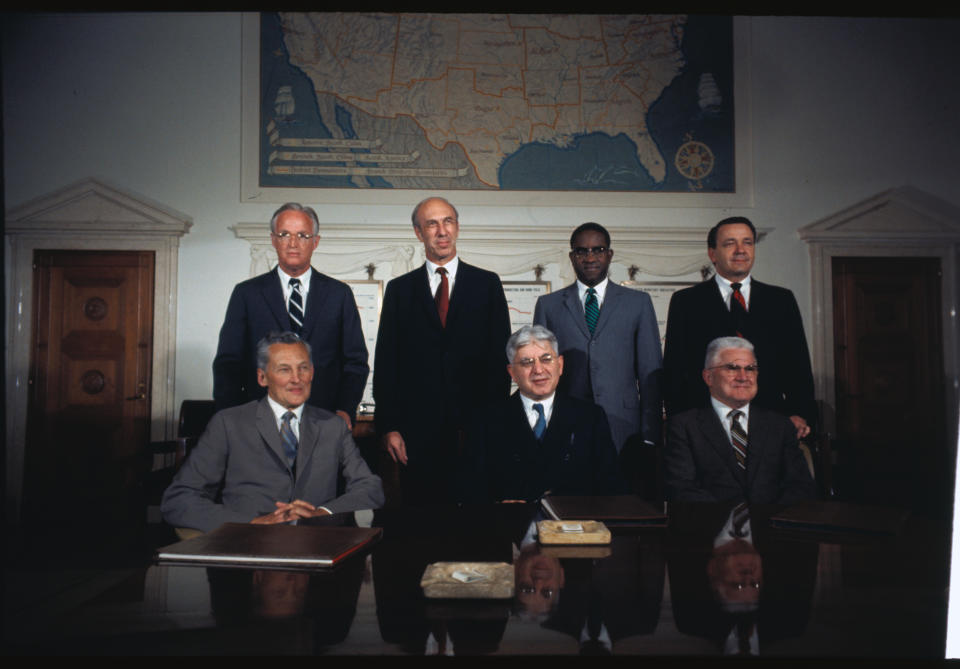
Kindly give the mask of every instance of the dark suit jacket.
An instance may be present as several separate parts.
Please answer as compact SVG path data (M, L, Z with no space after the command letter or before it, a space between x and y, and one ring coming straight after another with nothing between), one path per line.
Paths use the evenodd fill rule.
M490 407L477 418L468 435L463 472L466 501L479 503L515 499L535 501L547 492L557 495L614 495L624 492L618 473L617 456L603 409L593 404L559 394L555 395L552 415L541 444L537 441L524 412L521 397L518 391L508 399Z
M639 434L642 439L654 443L660 443L662 416L660 380L661 366L661 348L656 316L651 299L647 293L609 282L595 331L592 335L588 330L576 283L538 299L535 309L534 322L550 329L558 339L559 353L564 356L564 373L560 381L559 390L567 395L594 402L603 407L607 415L616 449L619 453L630 437Z
M299 445L294 473L287 464L277 423L268 401L264 399L218 412L164 494L161 506L164 519L172 525L209 531L226 522L248 522L275 509L275 502L301 499L317 506L323 506L333 513L379 508L384 500L381 479L371 473L360 454L344 421L330 412L306 405L301 419Z
M509 315L501 283L496 274L470 265L461 260L451 295L446 327L442 327L430 290L425 265L390 281L385 292L376 347L374 382L377 431L382 434L397 430L405 440L409 462L401 471L402 476L416 476L419 480L444 485L454 484L457 435L465 426L471 412L506 397L509 391L505 345L510 333ZM442 484L435 476L447 476Z
M305 321L301 337L312 346L314 373L309 404L332 411L342 410L353 417L362 396L369 371L368 356L357 308L352 292L346 285L311 268L312 273L305 311ZM232 294L220 334L218 350L213 364L214 382L213 394L218 410L266 396L266 390L257 383L255 354L258 341L271 331L289 331L291 326L279 277L275 268L270 272L237 284Z
M795 427L785 416L751 404L749 413L747 463L745 472L737 465L732 446L716 413L711 406L688 411L672 416L668 423L668 433L664 452L665 484L668 501L703 502L745 501L751 504L788 504L815 497L815 486L798 446Z
M791 291L751 279L750 311L741 329L743 336L753 344L760 371L758 378L758 394L752 403L788 415L801 415L811 424L816 423L817 414L809 352L797 303ZM702 377L706 348L710 341L720 336L736 336L737 328L729 311L723 301L715 278L673 294L669 307L664 356L665 398L668 416L688 409L703 407L708 403L709 393Z

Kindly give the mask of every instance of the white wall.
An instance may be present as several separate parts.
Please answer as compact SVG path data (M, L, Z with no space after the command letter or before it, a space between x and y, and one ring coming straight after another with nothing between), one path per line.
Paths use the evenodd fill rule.
M211 396L210 363L231 286L248 276L249 248L227 228L237 222L267 221L276 204L240 204L241 15L237 14L135 14L4 16L3 31L4 186L7 209L92 175L191 216L195 225L181 241L176 400ZM749 209L657 208L461 207L462 222L509 226L518 224L574 226L589 219L611 226L665 226L708 227L724 216L741 213L773 231L759 248L755 275L793 288L810 328L809 257L796 229L887 189L909 183L960 206L958 175L960 99L955 68L960 59L959 21L765 17L751 20L751 89L755 206ZM365 223L407 223L410 206L342 205L321 208L321 217L332 223L356 224L359 236ZM625 278L624 268L615 266L615 279Z

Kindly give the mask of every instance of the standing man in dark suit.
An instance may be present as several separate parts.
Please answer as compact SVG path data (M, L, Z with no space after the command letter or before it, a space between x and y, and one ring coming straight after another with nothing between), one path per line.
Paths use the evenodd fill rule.
M214 398L218 410L263 397L265 390L258 384L255 354L257 342L269 332L293 331L311 345L315 371L309 403L336 413L351 427L369 373L368 356L356 303L348 286L311 268L310 259L319 242L319 222L314 209L294 203L286 203L277 210L271 220L271 238L278 257L278 266L272 271L240 283L235 288L229 302L214 363Z
M556 389L564 370L564 358L556 353L558 340L549 330L539 325L527 325L512 334L506 346L508 372L519 389L509 398L491 406L478 417L468 436L464 471L469 501L535 501L548 492L557 495L613 495L623 492L618 474L617 457L603 409L593 404L557 393Z
M267 397L218 412L164 494L161 509L165 520L173 526L209 531L227 522L273 524L342 512L379 508L384 501L381 480L370 472L343 421L327 411L306 404L310 394L314 372L309 345L291 332L265 336L255 349L258 383L267 390Z
M758 377L767 372L758 365L751 342L739 337L721 337L708 344L701 376L709 391L710 399L704 407L680 413L670 417L664 457L667 499L671 501L744 502L751 504L788 504L815 497L815 487L798 445L795 426L785 416L751 403L757 395Z
M731 217L718 222L708 234L708 254L717 271L714 278L674 294L669 307L664 357L665 397L668 416L686 409L703 407L707 400L707 391L700 382L702 359L708 343L716 337L740 335L752 342L764 367L755 404L790 416L800 439L807 435L817 416L810 359L800 313L791 290L755 281L750 275L757 237L754 225L745 217Z
M587 222L578 227L571 236L570 260L577 276L577 282L561 290L539 298L535 308L534 321L555 333L559 343L559 350L566 362L566 372L561 380L560 391L570 396L598 404L607 415L615 447L620 456L625 478L632 482L637 476L641 460L637 454L660 442L662 423L660 379L662 360L659 333L652 301L647 293L617 285L608 279L608 270L613 256L609 232L598 223Z
M502 362L503 347L509 335L509 317L502 285L497 275L460 261L455 250L460 225L456 209L443 198L431 197L419 203L412 212L413 229L426 254L426 265L390 281L385 292L377 341L374 377L375 420L387 451L399 467L401 490L405 503L428 503L458 499L456 488L461 436L470 413L508 395L510 382Z

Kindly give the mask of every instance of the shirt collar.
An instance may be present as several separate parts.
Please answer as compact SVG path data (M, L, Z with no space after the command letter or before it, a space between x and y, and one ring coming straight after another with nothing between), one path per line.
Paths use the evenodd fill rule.
M722 422L726 427L729 412L735 409L725 404L711 395L710 399L712 407ZM742 424L746 427L749 419L749 409L750 405L749 403L738 409L736 409L742 412L744 416L744 420Z
M594 287L597 297L599 303L602 304L604 299L606 290L609 283L609 277L606 277ZM582 304L585 300L586 294L589 288L588 286L578 279L577 284L578 294Z
M307 268L309 269L298 277L293 277L282 270L282 269L278 264L277 271L282 285L285 291L289 290L289 282L291 278L296 278L300 280L301 286L301 293L305 294L308 290L312 273L312 268Z
M536 400L529 398L518 391L520 395L523 406L526 413L534 412L533 405L535 403L543 404L545 420L549 421L552 414L552 407L556 393L554 393L544 399Z
M428 276L434 276L438 267L443 267L447 272L448 276L448 280L452 280L456 275L459 263L459 256L454 256L453 258L443 265L439 265L429 260L426 261Z
M283 416L288 410L294 413L298 421L301 419L304 407L304 404L292 409L288 409L278 403L268 394L267 397L268 403L273 413L278 424L279 425L282 421Z

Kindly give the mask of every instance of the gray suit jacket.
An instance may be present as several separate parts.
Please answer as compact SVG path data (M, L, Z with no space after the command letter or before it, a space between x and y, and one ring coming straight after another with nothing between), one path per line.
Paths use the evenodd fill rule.
M328 411L307 405L302 415L295 473L287 465L276 420L265 398L218 412L164 494L161 506L164 519L171 525L209 531L226 522L246 522L274 510L276 501L288 502L298 499L329 509L333 513L381 507L384 500L381 479L371 473L360 454L344 421Z
M755 504L788 504L816 497L816 489L798 445L795 426L785 416L750 403L746 471L737 466L731 443L712 406L687 411L671 416L664 454L667 501L704 502L728 501Z
M535 309L534 322L545 326L557 336L560 354L564 356L564 371L560 381L560 391L577 398L595 402L606 411L615 447L619 453L627 439L638 433L643 440L659 443L662 420L660 381L662 358L658 326L652 302L647 293L617 285L610 281L608 286L595 331L592 336L587 327L576 284L539 298Z

